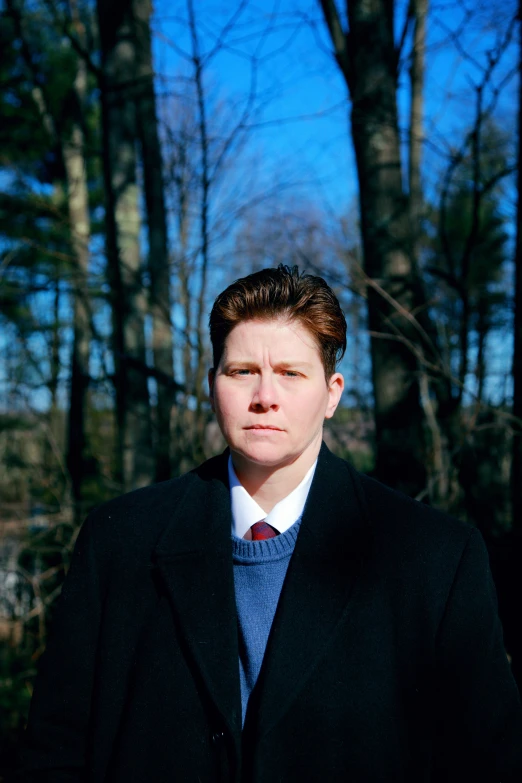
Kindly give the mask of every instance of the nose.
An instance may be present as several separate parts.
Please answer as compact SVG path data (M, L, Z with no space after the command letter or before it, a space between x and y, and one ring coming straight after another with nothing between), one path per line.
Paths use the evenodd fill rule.
M267 410L272 409L277 410L279 406L278 402L277 391L272 376L269 374L259 374L252 398L252 408L259 410Z

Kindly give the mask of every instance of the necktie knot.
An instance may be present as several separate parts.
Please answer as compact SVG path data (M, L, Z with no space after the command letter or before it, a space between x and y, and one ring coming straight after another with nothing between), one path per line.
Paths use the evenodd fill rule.
M266 540L277 536L279 533L264 520L255 523L251 526L252 540L255 541Z

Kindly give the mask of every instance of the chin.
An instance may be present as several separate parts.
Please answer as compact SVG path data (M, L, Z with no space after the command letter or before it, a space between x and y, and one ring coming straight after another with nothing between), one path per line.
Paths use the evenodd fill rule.
M242 459L254 465L261 467L273 468L285 466L294 462L297 455L291 454L284 452L260 448L242 450L238 448L237 452Z
M254 444L242 447L229 444L232 451L236 453L243 459L249 462L268 466L277 465L290 459L291 461L291 456L284 452L273 447L273 444L261 444Z

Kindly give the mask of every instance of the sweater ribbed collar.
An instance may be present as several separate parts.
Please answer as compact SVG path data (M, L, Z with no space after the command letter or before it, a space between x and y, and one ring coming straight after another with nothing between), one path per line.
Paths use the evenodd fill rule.
M232 535L232 547L234 563L239 564L252 565L276 561L290 557L294 550L301 522L301 516L287 531L273 538L259 541L249 541Z

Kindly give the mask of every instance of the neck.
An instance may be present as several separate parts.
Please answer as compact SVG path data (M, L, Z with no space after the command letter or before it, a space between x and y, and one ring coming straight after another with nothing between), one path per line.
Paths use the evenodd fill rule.
M268 515L275 505L290 494L301 482L317 458L321 443L320 440L316 448L307 450L291 463L283 466L271 467L246 462L241 455L232 451L232 462L238 479L250 495Z

